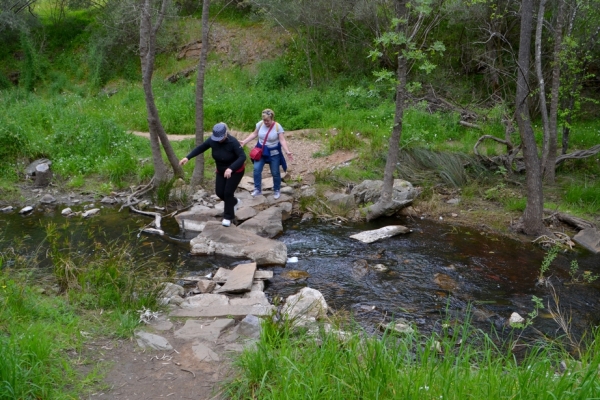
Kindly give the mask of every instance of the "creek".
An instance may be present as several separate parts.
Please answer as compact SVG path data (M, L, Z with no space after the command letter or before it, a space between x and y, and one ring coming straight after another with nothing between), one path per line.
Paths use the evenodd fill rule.
M266 284L265 292L269 298L286 297L297 292L301 287L309 286L322 292L330 307L338 311L347 311L368 331L375 331L379 323L402 317L415 324L423 331L431 331L445 319L463 320L468 310L475 324L487 329L494 324L497 329L502 328L513 311L524 317L533 310L532 296L542 297L545 307L533 323L536 328L553 337L562 334L548 309L548 302L555 307L550 288L536 283L545 252L532 244L435 221L388 218L369 223L338 225L316 221L306 223L292 218L284 223L284 234L278 238L288 246L288 257L297 257L298 262L272 268L275 277ZM17 247L31 253L45 251L45 227L50 223L61 225L68 223L71 244L94 250L93 242L101 238L103 242L129 240L152 219L125 210L118 213L118 207L103 206L99 215L84 219L78 218L68 219L60 214L61 206L52 206L45 209L38 208L28 215L21 215L16 211L0 214L0 252ZM547 273L558 296L561 310L571 318L571 332L579 337L600 323L600 280L590 283L572 283L569 271L571 260L578 260L578 277L585 271L600 276L600 256L580 249L558 256ZM183 235L173 218L165 218L163 228L172 241L143 233L137 250L140 257L159 257L175 270L178 277L215 273L218 267L230 268L246 260L223 257L190 256L188 241L196 235L190 232ZM397 224L408 226L414 232L369 244L356 241L348 236L359 232ZM284 273L290 270L302 271L299 279L287 279ZM389 269L384 272L373 269L377 263ZM42 271L49 266L42 262L39 267Z

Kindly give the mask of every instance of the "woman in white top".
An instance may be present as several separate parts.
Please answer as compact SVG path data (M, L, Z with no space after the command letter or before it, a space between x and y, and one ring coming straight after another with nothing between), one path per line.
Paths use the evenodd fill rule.
M256 123L256 128L253 133L239 143L243 146L258 136L258 146L263 148L263 153L262 158L258 161L254 161L254 189L252 196L262 195L261 181L262 179L262 173L265 163L269 164L274 183L274 198L278 199L280 195L281 181L280 164L285 172L287 170L287 166L285 158L282 153L282 149L293 162L293 156L286 142L283 128L274 120L275 114L272 109L265 109L262 113L262 120ZM267 139L264 147L263 144L266 136Z

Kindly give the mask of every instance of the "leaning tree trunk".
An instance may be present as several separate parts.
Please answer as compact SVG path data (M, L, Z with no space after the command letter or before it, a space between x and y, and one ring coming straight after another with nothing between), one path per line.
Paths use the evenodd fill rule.
M152 80L156 50L155 46L156 42L156 35L164 17L168 0L162 0L161 8L154 28L152 25L151 4L151 0L144 0L141 10L140 31L140 55L142 67L142 78L148 117L149 130L155 169L155 182L167 181L167 173L161 156L159 140L163 147L170 163L176 176L183 177L183 171L168 139L160 120L159 114L154 99L152 88Z
M202 17L202 44L197 71L196 94L195 113L196 111L195 126L195 138L197 146L204 142L204 89L205 75L209 42L209 14L210 0L203 0ZM201 185L204 181L204 176L205 164L204 153L197 157L191 181L192 186Z
M157 108L152 106L154 103L151 84L153 59L152 61L152 42L150 38L152 34L150 8L150 0L145 0L142 6L140 24L140 53L142 73L142 79L147 110L151 148L153 157L154 173L154 180L157 182L162 182L167 180L167 170L165 164L163 163L160 145L156 127L156 122L158 115L153 111Z
M543 192L540 160L538 156L538 151L531 122L528 105L529 87L529 78L530 52L533 17L533 0L523 0L521 4L521 23L518 59L518 71L516 101L516 117L523 146L524 160L526 168L527 200L526 206L523 216L523 231L529 235L539 235L544 231L543 218Z
M399 49L398 56L396 97L394 123L388 146L388 150L384 174L382 193L378 201L367 209L366 219L369 221L386 214L395 209L392 197L393 195L394 173L396 169L399 157L399 146L402 133L403 121L403 114L405 106L406 96L406 89L408 65L408 61L401 49ZM396 7L396 14L400 17L404 16L405 6L404 1L398 1Z

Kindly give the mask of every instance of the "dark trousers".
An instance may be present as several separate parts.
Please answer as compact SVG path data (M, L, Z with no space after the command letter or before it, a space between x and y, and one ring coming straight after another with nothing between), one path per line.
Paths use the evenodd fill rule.
M223 215L224 219L233 220L235 219L234 207L237 202L237 198L235 198L234 194L244 174L243 170L239 172L233 172L230 178L226 179L223 174L217 171L216 175L215 192L220 199L224 201L224 213Z

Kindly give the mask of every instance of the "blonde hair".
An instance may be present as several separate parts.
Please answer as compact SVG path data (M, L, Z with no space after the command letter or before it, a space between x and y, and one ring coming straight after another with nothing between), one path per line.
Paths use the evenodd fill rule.
M273 121L275 118L275 114L273 110L267 108L262 111L262 115L266 115L270 117Z

